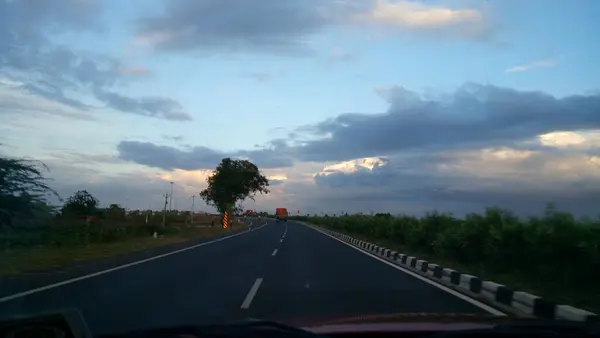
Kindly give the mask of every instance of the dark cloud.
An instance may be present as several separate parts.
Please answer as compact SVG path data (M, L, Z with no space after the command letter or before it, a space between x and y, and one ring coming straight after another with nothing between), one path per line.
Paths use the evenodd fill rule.
M403 151L432 151L438 149L446 149L500 145L558 130L576 130L600 128L600 95L575 95L563 98L558 98L539 92L524 92L506 88L471 83L463 86L451 95L434 99L424 99L419 95L400 87L394 87L386 95L392 105L386 114L370 114L348 113L312 126L302 128L299 132L317 135L330 135L331 137L308 141L293 150L294 156L300 160L313 161L343 160L382 155Z
M39 83L33 84L31 83L23 85L21 88L26 91L35 95L54 101L59 102L68 106L79 109L86 110L91 107L79 101L65 96L64 92L59 88L55 85L52 84L45 81L40 81Z
M399 196L394 189L400 186L402 195L406 191L410 192L414 188L432 190L447 188L447 181L448 177L443 177L433 174L437 165L443 161L439 156L425 156L396 157L392 160L388 159L370 169L360 166L356 167L356 171L350 172L344 172L325 169L315 176L315 182L318 186L322 186L332 188L352 188L369 189L371 194L381 195L381 191L386 191L387 196Z
M306 39L331 22L320 10L319 5L326 5L324 0L289 0L285 1L273 0L250 1L244 0L177 0L168 2L165 12L158 16L144 18L139 22L141 39L148 40L156 49L181 51L186 50L215 49L225 52L250 51L259 52L277 52L299 54L307 53Z
M16 1L0 1L0 50L3 54L10 49L17 50L28 46L32 42L38 43L46 41L45 32L58 33L74 29L81 30L96 30L100 29L97 19L101 13L101 1L95 0L86 1L74 0L56 0L51 2L40 0L20 0Z
M163 119L175 121L189 121L193 118L182 110L182 106L177 102L170 99L158 97L152 97L132 98L115 93L101 90L96 90L95 92L96 98L107 104L111 108L125 112L133 113L138 115L163 118Z
M338 161L386 155L381 165L367 170L368 164L359 163L355 173L341 173L329 168L314 177L314 188L303 192L311 198L304 201L301 192L290 192L290 199L309 205L312 198L330 201L344 200L348 210L361 210L361 202L376 200L390 208L397 202L399 211L407 204L414 208L425 205L442 210L471 211L495 204L523 212L537 212L546 202L554 201L579 213L586 211L597 199L593 189L600 189L589 176L591 162L585 159L597 154L596 148L574 149L549 148L530 141L538 135L558 130L598 129L600 125L600 96L594 95L559 98L536 92L520 92L515 90L468 83L451 95L431 96L427 99L401 88L394 88L386 94L391 106L385 114L344 114L316 125L299 128L299 135L330 135L326 138L298 141L299 145L290 145L287 139L274 139L261 149L224 153L200 147L185 151L153 144L129 141L120 143L119 152L122 159L164 169L188 169L213 168L222 157L248 157L263 168L287 167L293 160L317 162ZM526 153L517 153L513 159L502 160L502 146L510 146ZM567 163L574 168L569 173L577 172L576 178L558 171L548 172L548 168L563 168ZM484 148L490 148L491 153L477 152ZM279 185L286 189L291 186L287 182ZM481 160L488 155L487 162Z
M124 164L125 162L114 155L102 154L91 154L79 153L71 151L63 151L59 152L55 152L48 154L52 159L56 161L60 161L60 165L70 165L74 166L85 165L89 165L96 166L108 164Z
M266 149L243 151L238 151L233 153L231 157L241 157L248 158L254 162L257 166L265 168L271 168L288 167L293 165L293 161L292 158L273 149Z
M52 35L75 30L100 32L103 28L98 19L102 13L102 1L60 0L50 2L36 0L0 1L0 74L23 84L22 88L36 95L82 110L90 110L94 108L76 98L82 93L95 93L97 99L110 106L123 112L173 120L189 120L190 116L182 112L179 103L167 98L130 98L110 92L110 88L127 83L133 79L122 72L123 66L119 60L108 56L74 51L64 46L53 44ZM66 93L74 93L72 98Z
M388 212L409 212L413 206L427 206L423 211L431 211L435 209L460 215L471 212L480 211L489 206L499 206L524 215L539 214L547 202L554 202L561 208L579 215L594 215L600 200L600 181L595 177L592 163L586 163L584 158L548 150L517 161L481 160L481 155L453 154L425 154L408 158L401 155L393 158L384 165L371 169L361 168L353 172L344 172L322 173L315 176L316 187L312 196L316 199L321 199L320 190L336 190L339 195L325 197L328 201L335 200L339 203L344 202L347 210L366 211L361 205L364 201L376 201L387 204ZM578 174L574 176L561 170L568 162ZM442 166L452 170L439 170Z
M166 140L179 142L183 140L183 136L176 136L162 135L162 138Z
M397 86L381 93L390 103L390 110L383 114L344 114L318 124L299 128L296 133L319 138L301 142L300 146L291 146L279 138L269 145L280 154L288 154L300 161L340 161L384 155L388 157L385 164L371 169L358 165L353 172L341 172L337 169L326 168L313 178L315 185L292 186L284 184L284 194L289 195L288 200L303 205L305 209L333 213L376 210L395 213L404 212L420 214L436 209L461 215L495 205L512 210L522 215L540 214L547 202L554 202L561 208L579 215L594 215L600 200L600 185L593 156L598 156L598 149L590 146L552 147L544 146L535 138L539 135L562 130L600 129L600 96L595 93L558 98L540 92L524 92L487 85L467 84L450 95L430 95L426 98Z
M173 147L156 145L148 142L126 141L121 141L118 146L119 158L140 164L167 170L178 169L190 170L203 169L212 169L217 165L224 156L224 154L205 147L195 147L189 151L181 150Z
M138 42L152 46L160 51L191 51L199 53L216 52L250 52L301 55L313 54L311 43L315 35L329 28L347 25L364 28L382 28L389 32L417 33L421 36L436 38L466 38L473 41L488 41L491 34L488 26L479 10L475 9L458 10L407 1L400 2L353 0L336 1L326 0L261 0L257 1L239 0L175 0L166 2L165 10L161 13L140 19ZM392 13L387 16L378 15L379 11ZM337 53L337 57L350 58ZM444 17L439 15L440 10L444 11Z
M517 176L512 176L503 170L487 173L492 168L502 167L502 162L459 163L466 158L478 159L478 155L447 156L426 154L408 157L399 156L390 158L371 170L364 168L352 173L336 173L330 169L328 175L317 175L314 182L271 179L272 195L260 196L250 209L268 210L283 206L293 210L300 209L302 214L308 213L377 212L404 213L419 215L435 210L453 213L458 216L483 211L485 207L498 206L514 211L523 216L542 213L546 202L555 202L560 208L581 216L586 215L595 216L600 198L600 183L590 172L580 171L573 178L552 169L561 167L560 163L578 163L566 157L557 163L555 153L541 153L530 159L508 165ZM105 203L120 203L131 208L145 208L152 204L156 209L161 206L160 194L168 188L168 180L146 173L113 174L108 176L97 168L104 165L122 166L121 161L110 155L61 154L52 162L47 162L52 171L50 176L55 178L53 184L63 196L68 196L78 189L87 189ZM209 150L194 148L198 159L208 163L211 157L215 162L205 166L213 169L220 157ZM179 163L179 167L184 167L189 159L172 157L172 151L163 146L166 155L160 159ZM459 165L471 167L471 171L439 171L440 163L452 167ZM176 184L176 196L189 196L189 192L202 188L195 186L186 193L183 189L185 182L181 181ZM146 156L160 156L160 152L154 151ZM197 160L195 169L204 164ZM151 159L145 159L149 164L156 161ZM143 146L135 149L143 152Z
M226 157L239 158L248 158L261 168L273 168L291 166L293 163L290 158L283 157L271 150L266 149L254 151L241 151L229 153L221 152L204 147L194 147L188 151L166 146L162 146L147 142L127 141L123 141L118 145L119 157L122 159L140 164L167 170L178 169L190 170L207 169L214 169L222 159Z

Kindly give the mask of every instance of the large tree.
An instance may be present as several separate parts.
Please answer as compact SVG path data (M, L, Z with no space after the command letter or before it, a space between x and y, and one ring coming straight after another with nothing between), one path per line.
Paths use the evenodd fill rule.
M122 220L126 218L126 210L118 204L110 204L109 207L104 210L105 212L105 217L109 219L116 220Z
M69 197L66 202L63 206L62 211L63 215L86 216L90 216L96 214L99 201L95 198L88 192L85 190L81 190L76 192L73 196Z
M4 226L11 226L15 225L15 221L27 219L32 220L42 213L48 213L52 211L46 200L47 195L53 195L60 198L57 193L46 184L47 179L43 176L43 170L49 170L43 163L30 160L9 158L0 156L0 229Z
M267 178L261 174L257 166L248 160L234 160L230 158L224 158L214 171L207 179L208 187L199 194L206 203L215 207L221 213L233 206L239 201L249 198L253 200L256 193L267 194L269 183Z

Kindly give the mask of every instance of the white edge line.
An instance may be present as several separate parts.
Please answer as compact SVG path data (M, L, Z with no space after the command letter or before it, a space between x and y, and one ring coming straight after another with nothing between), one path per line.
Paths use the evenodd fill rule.
M81 276L56 283L25 291L0 298L0 303L27 296L36 293L69 284L94 277L140 264L158 259L189 250L235 237L250 232L246 230L239 233L209 241L201 243L188 247L163 254L155 256L138 261L129 263L112 268ZM264 224L255 229L261 228L267 224L267 222Z
M318 232L344 244L381 262L393 267L418 279L422 280L422 281L440 289L474 305L494 315L502 316L506 316L506 314L494 308L447 287L400 266L394 264L379 257L343 241L328 234L320 230L307 225L304 225Z
M278 250L279 249L274 249L273 254L272 252L272 256L275 256L277 254Z
M252 286L242 304L240 308L244 309L248 309L250 306L261 284L263 280L263 278L257 278L255 282Z

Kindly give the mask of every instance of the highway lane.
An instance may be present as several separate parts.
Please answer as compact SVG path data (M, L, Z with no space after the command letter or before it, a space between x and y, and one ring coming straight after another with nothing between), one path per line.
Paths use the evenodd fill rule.
M66 308L79 308L93 333L102 333L165 325L203 323L246 318L290 319L398 312L445 312L484 313L482 309L362 253L325 235L298 223L290 222L277 224L270 220L265 227L235 237L108 273L0 303L0 316Z
M272 251L272 246L263 243L276 243L282 233L274 226L266 226L260 229L218 242L94 277L0 303L0 317L18 313L26 313L46 311L64 308L79 308L93 333L107 333L125 330L179 324L202 323L240 317L246 314L239 313L242 300L258 274L262 274Z
M115 256L116 257L105 258L83 262L75 262L59 268L55 268L13 276L0 276L0 299L6 296L37 288L86 275L120 266L125 266L142 262L148 259L157 258L164 254L171 254L183 249L188 249L196 245L202 245L211 242L219 241L222 237L230 237L233 233L226 233L214 237L197 239L186 242L169 244L141 251L132 252Z
M308 317L317 318L403 312L486 313L482 309L375 259L334 239L298 223L288 222L288 230L284 240L276 245L277 253L268 265L260 288L250 309L251 316L259 318L282 319L302 319Z

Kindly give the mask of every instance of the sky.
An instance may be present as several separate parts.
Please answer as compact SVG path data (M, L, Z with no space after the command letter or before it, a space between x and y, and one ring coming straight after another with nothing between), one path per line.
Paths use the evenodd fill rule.
M51 186L64 197L85 188L104 204L117 203L131 209L162 208L162 196L174 181L173 208L190 210L193 196L206 187L206 178L224 157L250 159L271 182L270 193L244 202L246 208L269 211L281 206L302 214L387 212L420 215L435 210L462 215L496 205L526 216L541 212L548 201L578 215L597 215L600 211L600 26L600 2L593 0L502 0L128 0L0 0L0 154L43 161L50 169ZM195 210L213 211L197 198Z

